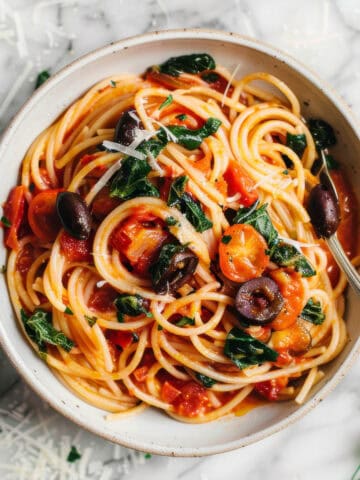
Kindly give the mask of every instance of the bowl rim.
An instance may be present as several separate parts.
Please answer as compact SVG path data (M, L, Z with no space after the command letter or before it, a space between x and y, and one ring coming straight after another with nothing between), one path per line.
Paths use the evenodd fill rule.
M159 40L190 39L208 40L244 46L264 53L284 62L292 69L306 78L328 97L350 125L360 141L360 124L352 110L334 89L334 88L304 64L283 51L264 42L247 36L235 33L210 29L202 29L182 28L150 32L125 38L96 49L78 58L65 66L55 74L31 95L15 115L4 132L0 144L0 158L12 139L13 132L36 103L51 89L64 78L83 66L109 54L136 46ZM148 442L138 440L118 439L117 435L103 430L99 427L91 425L76 415L78 413L52 395L41 382L39 378L33 378L28 371L29 367L24 362L12 344L0 321L0 344L9 359L20 375L33 390L55 410L76 424L102 438L119 444L125 447L155 454L179 457L193 457L204 456L228 452L254 443L280 431L300 419L322 401L337 385L346 374L354 363L360 353L360 338L354 340L354 345L342 364L336 372L313 397L287 417L260 431L246 436L240 439L207 447L160 447Z

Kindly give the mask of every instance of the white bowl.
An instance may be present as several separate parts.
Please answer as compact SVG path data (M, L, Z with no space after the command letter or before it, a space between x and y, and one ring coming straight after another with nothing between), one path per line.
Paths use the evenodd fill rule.
M159 63L171 56L194 52L207 52L214 56L217 62L226 66L231 70L240 62L238 76L257 71L270 72L286 82L302 102L304 116L318 116L327 120L336 128L338 141L337 150L338 157L350 173L355 186L360 185L360 176L358 159L359 147L359 128L350 111L334 91L315 75L289 56L261 43L235 34L200 30L176 30L152 33L123 40L95 51L79 59L56 74L37 91L18 113L3 136L0 148L0 199L5 200L9 190L17 181L20 163L27 149L37 135L57 118L60 113L89 88L104 77L123 72L142 72L150 65ZM206 424L194 425L177 422L159 411L149 409L140 415L112 423L104 420L104 412L89 405L77 397L61 383L43 361L38 358L23 336L16 322L8 296L5 278L1 275L0 284L1 297L0 326L0 341L9 358L30 386L55 409L81 426L107 439L128 447L157 454L180 456L200 456L229 451L257 441L285 427L300 418L328 394L346 373L360 349L358 312L360 308L360 300L350 293L346 315L349 337L349 341L344 350L332 363L325 367L326 375L303 406L299 407L292 402L274 404L254 409L245 416L226 419ZM5 263L6 251L1 247L0 264Z

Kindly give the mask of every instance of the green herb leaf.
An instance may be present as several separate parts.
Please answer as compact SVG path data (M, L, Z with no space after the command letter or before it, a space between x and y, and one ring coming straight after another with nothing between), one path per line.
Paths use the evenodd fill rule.
M209 388L211 388L214 384L218 383L215 380L203 374L196 372L195 375L196 378L202 383L204 387Z
M72 446L70 451L67 457L67 461L71 463L73 463L81 458L81 455L77 450L75 446Z
M1 270L0 270L2 274L5 274L7 270L7 269L6 265L2 265L1 268Z
M221 240L221 241L223 244L227 244L231 241L232 237L231 235L224 235Z
M203 74L202 73L201 78L208 83L214 83L218 81L220 77L218 73L216 72L207 72Z
M144 456L145 459L151 459L152 457L153 456L149 453L145 453Z
M198 54L181 55L183 56L172 57L163 63L159 65L160 72L166 74L177 77L183 72L196 74L206 70L212 70L216 68L215 60L209 55L205 53L196 53Z
M21 309L21 319L28 335L38 346L40 351L44 353L46 352L46 344L58 345L68 352L70 352L74 345L74 342L70 339L62 332L55 329L51 323L51 315L50 313L40 309L36 310L29 318L23 309Z
M112 80L110 80L110 84L112 88L115 88L116 86L116 82Z
M168 95L164 102L159 106L159 110L160 110L171 104L173 101L173 97L170 93L170 95Z
M195 321L194 318L186 317L188 316L184 316L175 323L175 325L179 327L183 327L187 325L195 325Z
M152 185L146 177L151 170L151 168L145 160L136 159L132 157L126 157L121 167L113 179L110 188L110 196L119 198L125 200L140 196L160 197L159 190L153 185Z
M313 137L315 144L316 148L319 150L328 148L336 144L336 138L334 132L332 128L328 123L323 120L319 119L309 119L308 123L309 129Z
M133 295L127 294L121 294L115 299L114 303L117 309L117 311L124 315L133 316L131 317L137 316L141 314L149 315L148 309L146 307L145 299L141 296L137 294Z
M169 226L173 226L177 225L178 221L172 216L168 216L165 220L166 224Z
M243 369L253 365L259 365L267 361L275 362L279 354L262 342L249 335L237 327L234 327L227 335L224 349L224 353L239 369Z
M158 324L157 329L159 331L163 330L163 328L160 324L159 326Z
M325 157L326 163L329 170L339 169L339 164L334 158L332 155L326 154Z
M73 312L67 305L64 311L64 313L69 315L73 315Z
M1 222L4 226L10 228L12 224L8 218L4 216L1 217Z
M95 324L97 320L97 317L95 316L91 316L91 317L87 315L84 315L84 317L87 321L90 327L93 327Z
M316 275L316 272L306 258L295 246L288 244L284 242L279 242L276 247L273 251L270 259L280 266L289 267L293 267L304 277L310 277Z
M185 191L185 187L188 179L185 175L177 178L172 182L169 193L168 200L168 205L177 207L185 216L198 232L202 232L212 227L212 222L207 218L202 209L200 204L187 193Z
M122 313L118 311L116 312L117 320L120 323L124 323L124 317L123 313Z
M216 133L222 122L215 118L209 118L201 128L193 130L181 125L173 125L167 126L166 130L161 128L158 133L158 137L161 141L165 143L170 140L169 136L168 131L176 138L176 142L184 147L189 150L193 150L199 147L204 139L215 133Z
M284 175L288 175L289 174L289 170L287 169L286 169L281 173Z
M187 117L187 115L185 114L180 114L176 116L176 118L182 121L184 121Z
M300 157L302 156L305 149L307 145L306 137L305 134L299 134L293 135L287 132L286 139L286 145L290 148Z
M310 298L303 309L300 315L300 317L307 321L308 321L316 325L320 325L324 322L325 318L325 314L323 312L321 308L321 305L319 301L315 302L312 297Z
M43 71L39 73L37 77L35 86L35 90L39 87L51 76L49 72L50 71L44 70Z

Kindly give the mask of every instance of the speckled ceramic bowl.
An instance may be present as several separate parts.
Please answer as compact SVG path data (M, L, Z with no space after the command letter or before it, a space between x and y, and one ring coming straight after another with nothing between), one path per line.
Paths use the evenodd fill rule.
M358 154L360 150L359 127L348 108L334 91L313 73L285 54L255 40L229 33L199 30L175 30L148 34L123 40L90 53L71 64L55 75L31 97L14 119L2 139L0 150L0 199L5 199L11 186L16 183L20 163L28 147L39 133L55 120L60 113L96 82L115 73L126 72L142 72L148 65L160 63L171 56L194 52L209 52L217 61L232 70L240 62L238 76L257 71L270 72L285 81L300 99L305 116L314 115L324 118L336 127L338 140L337 148L355 184L360 185L360 176ZM358 317L360 301L349 292L346 316L349 334L349 343L339 357L325 368L326 375L305 404L301 407L289 402L270 405L255 409L245 416L226 419L207 424L195 425L180 423L153 409L149 409L140 415L112 423L107 422L104 418L104 412L85 403L60 383L49 368L34 353L24 338L16 322L8 296L5 278L1 276L0 340L5 351L12 362L31 387L54 408L81 426L107 439L128 447L157 454L181 456L200 456L229 451L257 441L291 424L304 415L331 391L348 370L359 350L360 323ZM0 264L5 263L6 251L1 246Z

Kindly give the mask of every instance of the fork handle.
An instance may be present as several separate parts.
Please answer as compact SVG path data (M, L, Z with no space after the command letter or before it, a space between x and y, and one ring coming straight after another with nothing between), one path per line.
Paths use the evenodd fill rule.
M344 251L335 232L335 234L329 237L326 241L328 245L330 250L339 266L345 274L347 278L349 283L356 293L356 294L360 295L360 275L350 261Z

